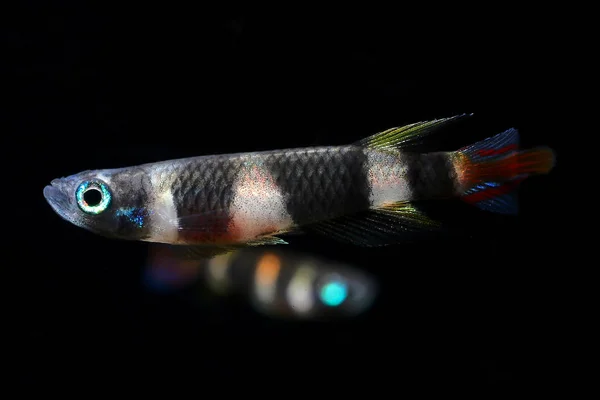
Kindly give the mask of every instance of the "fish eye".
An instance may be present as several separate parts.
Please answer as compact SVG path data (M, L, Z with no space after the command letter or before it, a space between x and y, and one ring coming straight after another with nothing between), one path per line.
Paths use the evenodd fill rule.
M85 181L79 185L76 191L76 198L79 208L86 213L91 214L100 214L108 208L110 204L112 196L106 184L98 181Z

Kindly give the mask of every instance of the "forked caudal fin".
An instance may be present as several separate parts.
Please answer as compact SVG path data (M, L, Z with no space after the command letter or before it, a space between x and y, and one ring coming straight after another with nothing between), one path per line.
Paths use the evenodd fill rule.
M519 135L516 129L512 128L495 136L486 139L461 149L455 152L455 166L459 183L463 191L462 200L485 210L505 214L516 214L518 210L517 194L516 190L519 183L529 176L549 173L555 163L555 158L553 150L547 147L540 147L528 150L519 150Z

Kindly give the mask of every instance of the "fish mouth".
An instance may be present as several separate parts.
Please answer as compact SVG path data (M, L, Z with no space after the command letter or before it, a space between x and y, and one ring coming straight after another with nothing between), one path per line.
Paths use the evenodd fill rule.
M71 206L68 196L64 193L64 184L60 179L56 179L51 182L52 183L44 188L43 193L46 200L55 212L65 220L71 221L71 218L68 217L67 213Z

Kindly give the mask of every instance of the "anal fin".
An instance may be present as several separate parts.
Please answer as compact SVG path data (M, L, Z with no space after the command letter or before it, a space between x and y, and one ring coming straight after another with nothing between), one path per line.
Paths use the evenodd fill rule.
M221 245L171 245L172 250L176 257L189 260L196 259L208 259L218 255L227 253L251 246L288 244L287 242L275 236L265 236L245 243Z
M275 236L263 236L248 242L246 242L246 245L250 246L271 245L276 245L287 244L289 243L280 238Z
M175 257L180 259L189 260L209 259L215 256L237 250L243 246L224 246L202 245L172 245L171 248Z
M346 242L361 246L370 247L384 246L401 242L415 240L415 235L419 233L437 231L441 225L428 217L408 202L397 202L375 209L351 215L312 224L303 229L329 236L339 241Z

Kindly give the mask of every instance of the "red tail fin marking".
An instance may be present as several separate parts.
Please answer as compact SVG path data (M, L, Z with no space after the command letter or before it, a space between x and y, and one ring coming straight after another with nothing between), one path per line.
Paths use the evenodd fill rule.
M499 160L484 161L478 162L467 161L468 167L464 177L469 186L477 184L481 182L503 182L511 180L516 177L522 175L534 175L547 173L552 169L554 162L554 156L552 150L548 148L539 148L537 149L527 150L513 153Z
M491 187L481 191L476 192L462 197L462 199L466 202L473 204L509 193L517 188L517 186L525 179L517 179L497 187Z
M482 157L485 157L503 154L508 152L513 151L518 149L518 146L515 144L512 144L496 149L481 149L477 150L476 154Z

